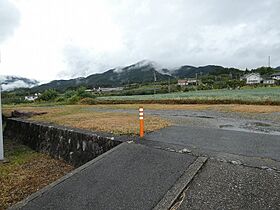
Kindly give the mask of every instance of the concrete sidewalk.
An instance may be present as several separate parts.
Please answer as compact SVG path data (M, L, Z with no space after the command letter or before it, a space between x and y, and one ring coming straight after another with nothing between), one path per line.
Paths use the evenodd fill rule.
M143 145L123 143L115 148L90 162L78 169L73 175L69 175L56 183L37 193L21 203L14 207L17 209L26 209L30 210L35 209L105 209L151 209L156 206L170 189L196 159L196 157L189 155L176 153L148 147Z

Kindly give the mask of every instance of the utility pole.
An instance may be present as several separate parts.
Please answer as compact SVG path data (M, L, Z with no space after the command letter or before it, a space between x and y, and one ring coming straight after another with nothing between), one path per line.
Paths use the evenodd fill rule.
M3 161L4 159L4 150L3 139L3 135L2 120L2 106L1 99L1 95L2 87L0 82L0 161ZM0 52L0 65L1 63L1 50Z
M154 77L154 94L156 94L156 74L155 69L153 73Z
M271 58L272 57L268 56L268 66L270 69Z
M168 80L168 92L170 93L171 92L170 81L170 77Z

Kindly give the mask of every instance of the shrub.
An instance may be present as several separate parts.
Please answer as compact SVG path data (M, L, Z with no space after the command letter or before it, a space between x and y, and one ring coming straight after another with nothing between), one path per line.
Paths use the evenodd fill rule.
M96 96L90 92L86 92L86 88L85 87L81 87L77 89L79 90L76 91L76 95L80 97L81 98L95 98Z
M92 98L84 98L80 100L80 104L88 105L92 105L97 104L96 100Z
M64 102L65 100L65 98L63 97L59 97L54 100L57 102Z
M70 98L77 93L75 92L77 91L69 90L65 92L64 95L65 98Z
M78 101L79 103L80 97L76 95L74 95L66 101L70 104L76 104Z

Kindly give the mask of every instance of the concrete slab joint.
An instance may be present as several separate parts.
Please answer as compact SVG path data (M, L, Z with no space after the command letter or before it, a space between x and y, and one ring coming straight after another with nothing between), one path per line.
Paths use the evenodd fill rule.
M198 157L187 169L184 173L171 188L165 195L161 200L153 209L154 210L169 210L172 206L176 200L180 195L183 191L189 184L197 173L201 168L207 160L207 157Z

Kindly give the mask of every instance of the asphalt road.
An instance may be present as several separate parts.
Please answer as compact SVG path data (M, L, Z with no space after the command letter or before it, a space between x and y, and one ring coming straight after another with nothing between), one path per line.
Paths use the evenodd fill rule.
M178 210L197 209L201 210L232 209L280 209L280 174L273 171L268 171L254 168L208 160L208 161L201 171L194 179L188 188L184 192L182 197L184 198Z
M155 141L166 143L182 145L188 148L194 148L202 152L212 151L217 152L222 152L240 155L256 157L263 157L272 159L280 161L280 136L278 135L265 134L249 132L237 131L220 129L216 128L199 127L185 126L173 126L145 135L145 139Z
M20 209L26 209L30 210L35 209L68 209L107 209L152 209L162 198L165 194L174 184L196 158L190 155L164 151L137 144L133 144L123 143L101 158L69 178L58 184L38 197L30 201Z

